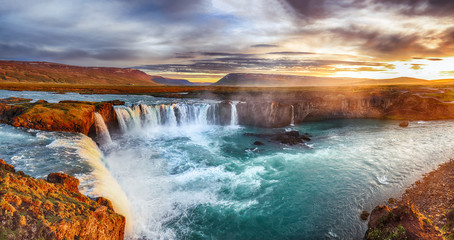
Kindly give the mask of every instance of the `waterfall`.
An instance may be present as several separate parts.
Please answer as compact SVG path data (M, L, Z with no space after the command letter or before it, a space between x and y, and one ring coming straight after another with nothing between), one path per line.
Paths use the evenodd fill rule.
M232 101L231 104L231 119L230 123L232 123L229 125L234 126L238 125L238 121L237 108L238 101Z
M177 126L177 119L175 115L175 108L176 104L172 104L172 105L165 106L165 115L166 125L169 126Z
M120 127L120 128L124 133L127 130L126 119L130 118L126 115L128 114L129 115L125 109L121 108L115 108L115 113L119 123Z
M212 125L217 123L218 108L216 103L194 103L190 104L184 103L175 103L171 104L149 105L144 104L136 105L130 107L120 106L116 106L115 110L122 132L140 131L143 128L152 128L157 126L170 127L193 125L203 126L204 125ZM233 121L237 124L237 120ZM236 107L235 109L235 116L236 114Z
M126 232L128 235L132 230L132 220L130 212L130 203L121 187L105 166L104 163L104 155L92 139L81 134L82 138L76 144L77 151L80 156L86 160L93 169L92 175L94 176L94 188L82 193L92 196L102 196L110 200L116 212L126 217Z
M291 105L291 121L290 126L294 126L295 125L294 118L294 107L295 106Z
M160 106L150 106L143 104L139 105L141 106L143 112L144 118L144 124L148 126L156 126L161 124L161 119L160 112L159 110Z
M98 142L101 146L108 145L112 143L111 137L108 129L103 118L100 113L95 112L94 117L95 121L96 133L97 136L96 137Z

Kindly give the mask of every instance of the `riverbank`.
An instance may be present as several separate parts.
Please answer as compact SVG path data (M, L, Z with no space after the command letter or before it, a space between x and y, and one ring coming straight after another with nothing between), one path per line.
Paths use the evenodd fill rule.
M366 235L366 239L378 239L377 236L394 236L389 239L403 239L404 234L409 239L419 239L414 236L430 236L424 239L454 239L454 177L452 174L454 171L454 159L440 165L437 169L425 175L422 179L417 181L410 187L405 192L400 200L389 199L388 206L377 206L372 212L369 223L369 229ZM396 234L396 229L400 229L400 233ZM402 211L402 209L407 209L407 211Z

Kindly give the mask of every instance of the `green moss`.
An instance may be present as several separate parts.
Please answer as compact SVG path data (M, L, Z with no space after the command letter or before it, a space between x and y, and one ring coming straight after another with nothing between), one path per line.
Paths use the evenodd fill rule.
M388 237L388 239L392 240L393 239L406 239L405 232L406 234L406 229L401 225L399 225L399 226L393 229L393 230Z
M443 237L447 240L454 240L454 233L452 233L446 236Z
M367 239L372 240L381 240L385 239L392 240L402 240L407 239L405 234L406 232L406 228L401 225L399 225L399 226L393 229L376 229L368 233L367 238Z
M376 229L372 231L368 233L368 234L367 238L371 240L380 240L385 238L386 234L382 231L378 229Z
M59 216L53 215L46 215L45 218L46 220L52 223L54 223L60 220L61 218Z

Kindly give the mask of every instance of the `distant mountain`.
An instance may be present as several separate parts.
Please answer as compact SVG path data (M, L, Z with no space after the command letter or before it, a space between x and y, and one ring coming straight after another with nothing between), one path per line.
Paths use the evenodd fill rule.
M423 84L428 83L431 81L414 78L408 78L404 77L391 79L378 79L356 78L339 78L304 76L269 74L234 73L230 73L225 76L212 85L229 86L261 86L284 87L307 86L335 86L358 85L370 85L411 84Z
M34 62L12 61L4 61L0 60L0 82L15 82L38 83L57 83L99 85L144 85L148 86L153 85L159 85L151 80L151 76L137 69L125 68L97 67L84 67L67 65L47 62Z
M152 81L156 83L171 86L191 86L196 84L184 79L175 79L165 78L161 76L152 76Z
M272 86L276 87L295 86L326 86L341 85L350 84L354 82L366 81L370 79L358 78L330 78L324 77L302 76L287 75L269 74L262 74L240 73L230 73L225 76L213 85L236 86Z
M365 81L363 81L356 84L365 85L375 85L373 84L380 85L398 84L402 85L409 84L425 84L430 83L430 81L416 78L404 77L399 77L401 78L383 79L372 79Z
M440 84L449 84L454 83L454 79L442 79L438 80L434 80L432 81Z

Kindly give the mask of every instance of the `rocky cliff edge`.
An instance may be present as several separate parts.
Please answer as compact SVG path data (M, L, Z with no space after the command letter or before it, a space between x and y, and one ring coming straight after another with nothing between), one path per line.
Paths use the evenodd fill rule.
M74 177L60 173L52 173L48 175L47 180L33 178L20 171L16 172L13 166L0 159L0 239L16 240L29 239L124 239L125 217L115 213L109 200L101 197L93 200L82 194L78 190L79 181Z

